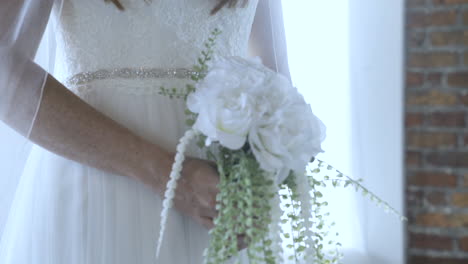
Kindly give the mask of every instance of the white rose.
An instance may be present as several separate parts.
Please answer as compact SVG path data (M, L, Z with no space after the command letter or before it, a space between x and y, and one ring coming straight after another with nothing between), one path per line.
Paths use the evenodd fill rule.
M254 60L247 60L236 57L231 57L227 58L220 58L210 66L210 70L204 79L196 84L196 91L189 96L187 100L187 106L193 113L198 113L198 117L193 127L204 134L212 141L218 141L224 146L231 149L239 149L245 144L249 130L250 131L255 115L255 99L252 91L257 86L262 84L265 74L260 71L259 62Z
M309 160L322 151L321 144L325 136L325 126L312 112L310 107L296 88L292 86L288 79L262 65L258 59L245 59L237 57L221 57L210 65L210 70L204 79L196 84L196 91L190 95L187 101L188 108L199 115L193 127L204 133L212 141L219 141L222 145L231 149L240 149L245 143L247 138L254 154L262 169L276 174L278 183L283 181L291 169L302 174Z
M299 173L303 173L307 164L312 157L323 151L321 148L321 143L325 137L325 127L321 121L313 114L310 106L304 100L302 96L298 93L297 89L292 86L286 78L276 73L270 77L263 90L258 92L256 109L261 115L254 124L249 134L249 142L254 154L262 169L273 172L274 171L278 172L278 182L282 182L288 174L288 170L293 170Z

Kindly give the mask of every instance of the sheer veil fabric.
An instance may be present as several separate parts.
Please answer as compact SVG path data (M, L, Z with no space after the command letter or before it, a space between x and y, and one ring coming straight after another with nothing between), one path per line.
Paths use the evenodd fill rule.
M60 58L56 58L57 39L56 35L58 20L54 19L62 15L63 0L3 0L0 4L0 119L5 122L0 122L0 145L8 147L0 149L0 246L2 240L5 222L13 209L11 205L16 193L17 184L23 174L23 170L28 158L31 159L30 150L34 145L28 139L34 125L36 113L40 107L42 92L47 75L62 71ZM286 42L283 22L281 0L259 0L256 11L251 38L253 45L251 45L251 55L260 55L266 65L272 67L290 78L286 50ZM10 127L6 124L16 124Z
M4 0L0 5L0 120L5 121L0 123L0 145L5 147L0 150L0 239L16 188L16 185L21 175L32 144L28 139L40 103L43 87L52 61L54 48L52 45L44 48L41 55L43 68L35 62L35 57L47 26L51 27L50 34L53 35L53 22L48 20L53 9L59 14L62 4L62 0L46 0L42 1L30 0L19 1L13 0ZM10 127L5 123L16 124Z

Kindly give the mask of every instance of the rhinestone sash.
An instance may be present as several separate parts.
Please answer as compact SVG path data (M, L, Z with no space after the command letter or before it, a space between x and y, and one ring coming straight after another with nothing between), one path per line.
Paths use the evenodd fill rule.
M165 78L174 79L190 79L192 75L196 74L198 73L191 69L183 68L118 68L114 69L103 69L95 71L84 72L74 75L66 80L66 85L71 86L83 85L90 82L97 80L112 79L120 78L129 79Z

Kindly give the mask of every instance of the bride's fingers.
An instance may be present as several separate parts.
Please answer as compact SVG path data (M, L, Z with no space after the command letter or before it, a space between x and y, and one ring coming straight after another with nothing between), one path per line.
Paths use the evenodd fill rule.
M212 230L210 229L214 228L213 218L203 217L201 217L200 220L203 226L205 226L208 230Z
M199 213L201 217L211 218L213 219L217 217L218 213L214 208L203 208L199 210Z

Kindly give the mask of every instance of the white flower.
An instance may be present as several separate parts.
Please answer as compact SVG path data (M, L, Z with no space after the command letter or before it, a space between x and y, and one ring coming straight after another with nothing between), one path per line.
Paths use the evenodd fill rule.
M249 142L254 154L262 169L269 171L278 171L277 182L282 182L287 176L290 169L302 174L305 170L307 164L312 157L323 151L321 148L321 143L325 137L325 127L321 121L313 114L310 106L305 102L303 98L293 86L289 82L286 78L278 74L273 74L264 88L257 96L257 112L262 114L254 124L249 134Z
M221 145L234 150L242 147L247 139L254 154L262 169L275 173L278 183L283 181L291 169L302 174L311 158L322 151L321 144L325 136L325 128L322 122L313 114L311 109L297 89L291 85L288 79L262 65L258 59L246 59L238 57L221 57L214 62L205 78L196 85L196 91L189 96L187 102L188 108L199 115L193 127L208 137L208 141L219 141Z
M210 67L210 71L203 80L196 85L196 91L189 96L187 101L187 105L190 110L198 115L194 128L200 131L208 137L212 141L219 141L222 145L231 149L240 149L245 143L253 122L255 113L255 100L253 90L258 86L262 84L265 74L260 71L262 69L258 61L241 59L237 57L230 57L228 58L220 58Z

